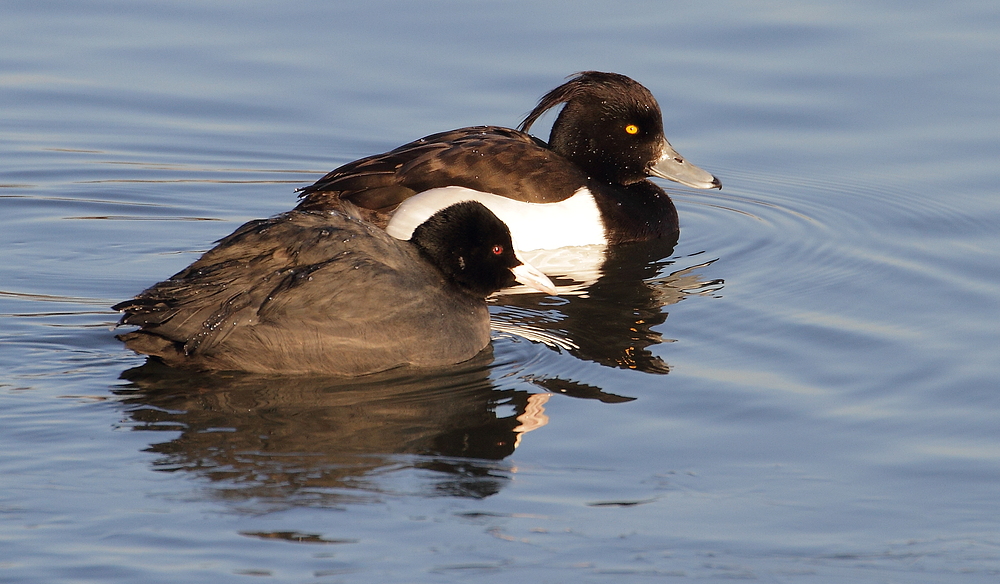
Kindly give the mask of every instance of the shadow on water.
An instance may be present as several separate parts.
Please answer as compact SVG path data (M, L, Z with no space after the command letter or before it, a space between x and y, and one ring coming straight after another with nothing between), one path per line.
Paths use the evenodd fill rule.
M612 404L635 400L574 379L523 374L515 378L545 391L511 388L509 375L502 386L490 377L497 367L490 347L471 361L434 371L401 369L355 379L297 376L265 376L236 373L194 373L175 370L153 361L121 373L130 384L115 389L136 430L178 432L177 436L147 448L160 456L153 465L163 472L189 471L212 481L214 496L255 507L333 505L370 500L402 492L424 496L490 497L504 487L515 470L504 460L513 453L525 434L548 423L544 406L553 393ZM701 282L690 267L660 278L673 248L645 244L609 250L601 276L581 293L544 306L553 299L537 295L503 295L492 311L507 332L527 327L536 335L560 340L547 346L602 365L663 374L670 367L648 349L663 340L651 327L664 323L667 313L661 309L688 294L717 290L721 282ZM398 471L423 472L417 487L393 478Z

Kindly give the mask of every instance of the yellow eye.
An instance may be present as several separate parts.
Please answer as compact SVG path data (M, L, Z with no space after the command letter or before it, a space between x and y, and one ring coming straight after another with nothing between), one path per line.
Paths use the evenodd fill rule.
M625 127L626 134L627 133L631 135L637 134L639 130L638 126L633 124L630 124Z

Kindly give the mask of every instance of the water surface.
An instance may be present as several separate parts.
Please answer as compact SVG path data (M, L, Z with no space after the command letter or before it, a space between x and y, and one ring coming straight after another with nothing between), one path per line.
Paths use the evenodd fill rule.
M709 2L674 6L651 2L587 3L322 3L174 2L161 6L107 2L12 2L0 9L0 439L0 580L14 582L221 582L260 578L285 582L632 581L753 579L766 582L995 582L1000 572L1000 334L998 76L1000 9L990 2ZM476 124L516 125L540 96L577 70L615 70L643 82L661 100L669 140L686 158L720 177L725 190L704 192L666 184L683 223L680 240L612 249L597 279L572 295L503 295L490 308L498 327L491 349L469 363L426 374L392 372L361 380L177 374L149 364L114 340L112 304L183 268L239 224L293 207L295 190L344 162L441 130Z

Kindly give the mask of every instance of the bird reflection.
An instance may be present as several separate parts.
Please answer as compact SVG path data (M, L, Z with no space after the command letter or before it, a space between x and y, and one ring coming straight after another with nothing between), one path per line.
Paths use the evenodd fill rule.
M402 370L352 379L321 377L281 377L219 372L199 374L171 369L153 360L121 374L130 383L116 389L136 430L178 432L178 436L147 448L160 456L154 464L157 471L190 471L213 481L217 496L256 505L335 505L393 492L391 473L408 468L428 471L428 481L421 483L422 494L482 498L497 493L510 479L514 469L504 461L528 433L548 423L545 405L552 394L496 387L489 376L493 355L488 349L469 362L431 372ZM612 402L630 399L604 395L599 389L588 386L590 394L578 396ZM573 383L534 378L525 380L541 387Z
M662 336L652 328L664 323L667 317L664 307L676 303L689 294L713 293L723 285L722 280L702 280L695 270L709 265L711 261L677 270L665 276L658 275L675 262L670 258L677 239L662 239L651 241L616 245L603 250L599 268L593 269L594 279L584 284L556 276L552 280L571 293L555 297L545 297L539 294L511 293L499 296L490 310L493 329L545 343L550 347L605 366L661 374L669 373L669 364L649 350L651 346L664 342Z

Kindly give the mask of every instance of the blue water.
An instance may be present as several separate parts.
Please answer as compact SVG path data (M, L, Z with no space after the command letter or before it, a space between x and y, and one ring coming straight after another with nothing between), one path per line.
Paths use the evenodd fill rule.
M466 582L628 582L750 579L765 582L996 582L1000 574L1000 132L1000 7L991 2L629 2L603 3L205 2L135 3L35 1L0 6L0 546L0 582ZM554 298L504 296L490 308L497 322L520 327L533 339L497 331L491 351L471 362L420 377L391 373L356 381L184 375L150 367L114 339L111 305L180 270L240 223L292 208L295 190L343 163L437 131L475 124L516 125L541 95L575 71L612 70L638 79L661 100L668 137L681 154L722 179L724 190L707 192L664 184L677 203L683 231L675 248L643 244L615 250L599 279L580 294Z

